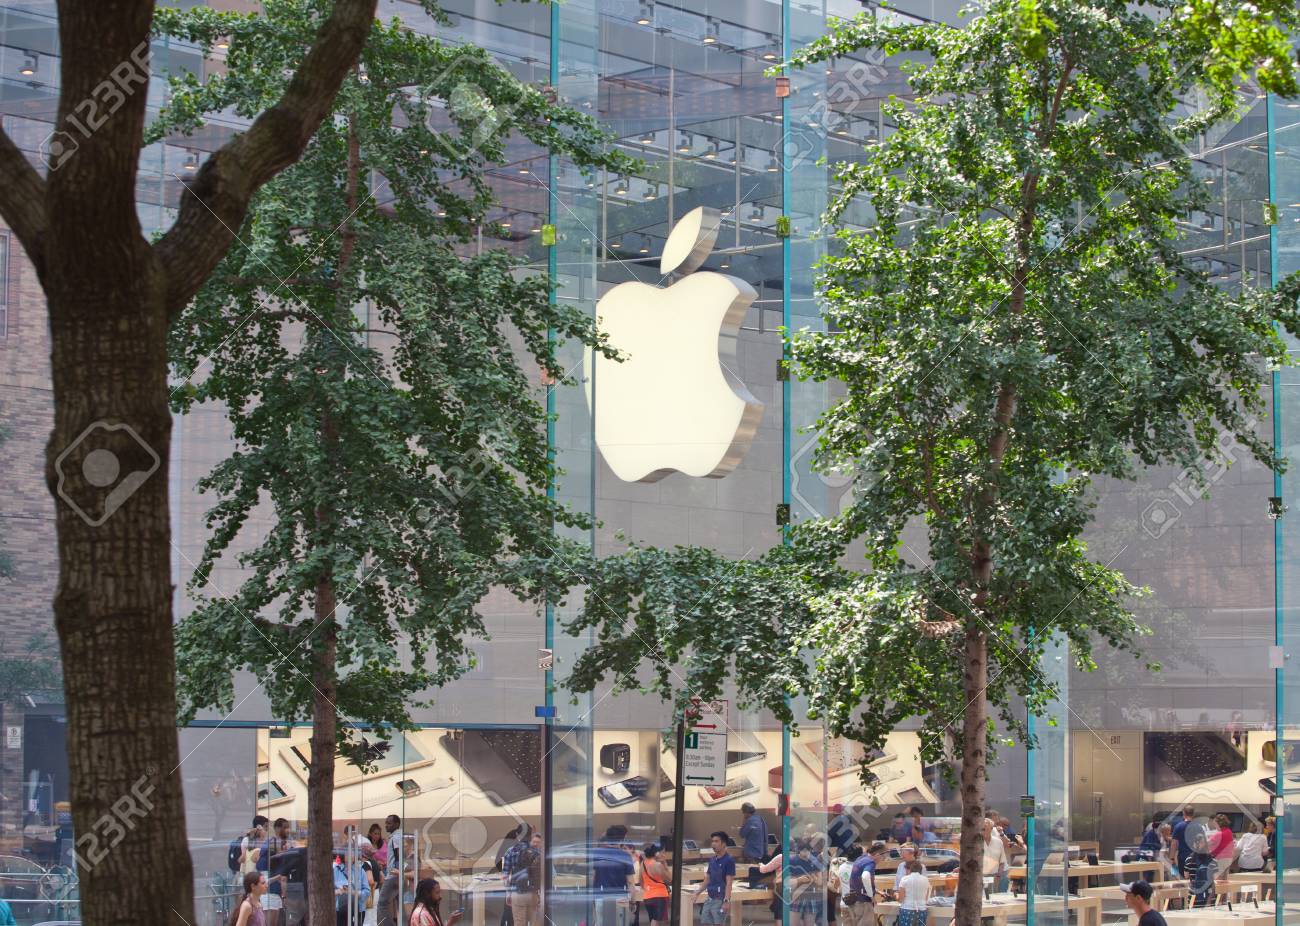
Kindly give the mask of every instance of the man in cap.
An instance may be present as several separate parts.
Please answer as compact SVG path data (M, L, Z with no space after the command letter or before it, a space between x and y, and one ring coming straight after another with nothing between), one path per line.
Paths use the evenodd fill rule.
M1167 926L1166 921L1162 914L1153 908L1150 903L1153 893L1152 885L1143 880L1137 880L1132 882L1119 885L1124 893L1126 905L1138 916L1137 926Z

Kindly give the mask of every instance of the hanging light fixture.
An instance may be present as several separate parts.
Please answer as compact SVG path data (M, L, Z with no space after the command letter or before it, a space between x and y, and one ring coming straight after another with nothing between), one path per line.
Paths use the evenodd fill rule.
M716 160L718 156L719 152L717 141L713 140L709 144L702 157L709 160Z
M193 172L197 170L199 162L199 158L197 152L187 148L187 154L182 164L182 169L189 172Z
M755 203L752 208L749 218L750 222L761 222L764 218L764 207L760 204Z
M39 55L33 52L25 54L23 63L18 70L19 75L31 77L35 75L38 67Z
M613 193L618 196L626 196L628 192L628 186L626 178L620 178L613 189Z
M511 228L513 223L512 217L510 213L507 213L498 224L503 228Z
M531 171L525 162L518 167L518 174L523 175L528 175Z
M654 183L647 186L646 190L642 194L642 199L649 201L659 198L659 183Z
M639 247L638 252L642 254L648 254L650 251L648 240L643 238Z
M769 159L765 169L768 172L777 172L780 170L780 166L774 154Z
M639 5L639 10L636 23L642 26L648 26L653 23L654 15L654 5L652 0L642 0Z
M676 149L678 153L685 154L690 152L693 146L693 140L690 134L683 132L681 135Z
M219 50L223 50L224 51L229 49L229 41L227 37L221 37L216 42L214 47Z
M717 20L711 17L706 17L705 32L702 40L702 44L709 46L717 45L719 41L719 25Z
M768 34L766 38L768 49L762 56L764 60L770 61L777 60L779 56L774 46L779 46L779 42L778 37L772 34Z
M652 145L655 141L655 134L653 130L647 130L642 132L638 139L638 142L643 145Z

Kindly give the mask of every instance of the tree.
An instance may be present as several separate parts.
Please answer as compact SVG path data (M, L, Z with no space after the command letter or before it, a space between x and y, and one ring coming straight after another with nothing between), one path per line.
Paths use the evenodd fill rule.
M301 52L286 63L295 73L282 95L243 132L207 159L183 195L174 225L154 243L141 234L134 187L145 122L153 0L59 0L58 19L61 71L58 116L47 146L50 168L43 177L7 136L0 132L0 215L14 231L36 270L48 304L55 420L47 454L47 479L55 499L60 578L53 608L64 670L73 823L79 839L83 923L91 925L192 920L193 891L181 793L175 710L167 473L170 450L166 330L224 254L255 190L299 156L368 35L376 0L341 0L323 7Z
M589 167L631 168L592 118L556 104L549 90L523 85L478 48L450 46L394 23L374 26L358 64L299 162L259 191L238 234L248 247L230 252L172 330L172 354L179 377L197 376L177 396L178 409L220 401L232 424L235 451L199 483L217 499L207 518L213 530L190 586L201 602L177 630L183 720L206 707L233 708L233 673L244 668L262 681L278 719L312 721L308 798L307 885L310 922L333 921L335 900L331 863L335 755L339 751L364 769L396 730L412 728L410 709L473 665L468 641L486 634L477 607L493 587L526 599L543 597L552 585L526 563L547 558L558 544L555 527L590 527L588 520L546 497L554 476L537 379L523 364L558 371L557 346L572 338L611 356L583 311L551 297L551 281L500 248L474 254L467 246L476 224L504 234L484 217L495 199L486 172L504 162L511 133ZM229 44L229 72L205 83L178 77L161 130L192 130L208 112L257 110L283 91L274 75L306 38L303 26L318 0L283 0L259 17L216 16L203 8L175 15L175 29L206 46L220 38ZM224 558L238 560L248 576L236 589L221 588L211 571Z
M957 924L979 924L986 769L995 741L994 711L1021 741L1028 733L1015 699L1041 714L1054 693L1036 664L1052 638L1067 637L1077 667L1092 668L1094 641L1132 651L1141 631L1127 605L1140 592L1082 543L1094 477L1134 480L1143 466L1171 462L1198 474L1233 439L1269 467L1283 467L1257 429L1267 365L1286 362L1279 329L1300 334L1300 276L1280 282L1275 291L1219 289L1177 249L1178 221L1209 202L1183 146L1232 111L1235 65L1226 65L1165 21L1174 4L1067 0L993 0L965 25L892 25L867 17L844 23L794 56L797 68L867 49L914 56L906 71L913 98L885 104L896 129L858 163L841 166L828 220L838 224L851 204L870 208L871 230L839 229L837 251L822 264L819 288L828 331L790 337L793 371L805 379L839 381L845 390L818 421L820 466L854 475L855 503L837 519L808 521L790 532L790 546L755 563L728 564L697 552L632 551L616 563L592 564L592 589L574 629L600 626L598 640L570 680L579 690L646 657L628 634L653 642L649 657L689 659L688 683L706 697L717 693L731 665L760 664L764 678L740 675L740 687L781 714L784 695L803 694L830 731L876 746L906 717L921 718L921 752L930 762L959 757L962 822ZM711 574L722 596L692 605L684 586L708 587ZM1196 92L1209 101L1203 111L1179 118L1179 99ZM838 563L857 544L866 570L851 573ZM909 547L902 532L913 524L924 528L926 549ZM771 625L756 629L746 609L766 603ZM613 569L634 587L621 593L601 581ZM689 584L674 569L694 570ZM648 601L667 619L646 614Z

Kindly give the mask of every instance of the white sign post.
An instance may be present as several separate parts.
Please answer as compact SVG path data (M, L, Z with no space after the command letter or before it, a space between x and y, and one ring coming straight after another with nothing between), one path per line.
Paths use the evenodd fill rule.
M724 701L703 702L697 700L688 711L688 719L694 719L695 723L685 737L683 782L689 785L724 786L726 782L727 744L727 724L728 703Z

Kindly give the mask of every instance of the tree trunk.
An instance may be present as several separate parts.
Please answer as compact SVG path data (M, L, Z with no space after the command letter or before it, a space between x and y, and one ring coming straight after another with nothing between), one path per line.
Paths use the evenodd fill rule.
M55 496L60 575L53 607L64 669L73 825L75 829L83 923L90 925L193 922L193 882L182 797L176 724L168 488L170 432L162 275L143 238L105 236L106 246L83 250L76 261L54 261L47 272L55 414L54 430L47 448L47 481Z
M960 834L960 863L953 926L980 926L983 899L983 843L982 828L985 808L987 726L988 717L986 691L988 673L986 635L977 622L969 621L965 626L963 693L966 701L962 731L961 792L962 818Z
M333 619L336 602L332 576L325 576L318 583L316 599L316 624L320 640L314 650L312 682L316 690L312 716L311 757L308 784L307 897L310 924L333 924L335 915L335 900L332 865L333 833L332 826L337 717L335 705L337 697L335 664L337 629Z

